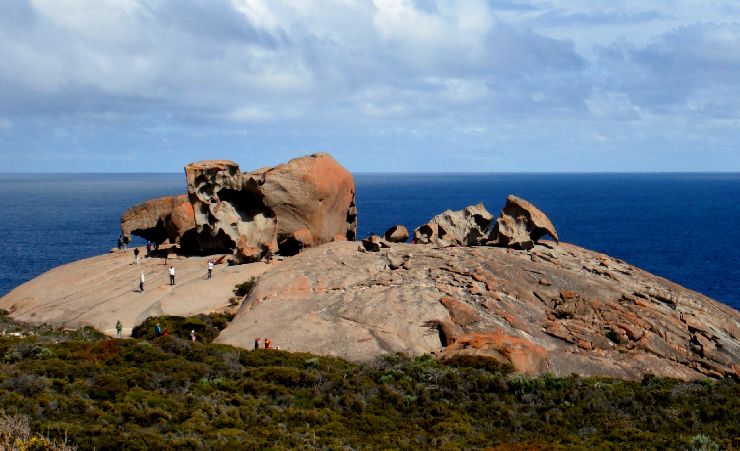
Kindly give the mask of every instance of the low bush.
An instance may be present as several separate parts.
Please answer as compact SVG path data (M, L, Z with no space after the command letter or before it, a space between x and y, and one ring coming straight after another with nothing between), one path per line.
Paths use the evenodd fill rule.
M148 340L152 340L161 336L167 335L186 340L190 339L191 331L195 331L198 342L211 343L233 318L233 315L228 313L212 313L208 315L202 314L190 317L174 316L163 316L149 317L142 323L133 328L132 333L132 338L143 338ZM157 325L159 325L159 334L156 333Z
M249 294L256 283L256 278L252 276L249 280L236 285L233 291L236 297L245 297Z

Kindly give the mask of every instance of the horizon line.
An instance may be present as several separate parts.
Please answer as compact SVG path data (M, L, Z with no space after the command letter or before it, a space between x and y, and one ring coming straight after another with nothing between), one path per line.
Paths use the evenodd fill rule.
M614 175L623 175L676 174L729 175L740 174L740 170L724 171L665 171L661 170L647 171L529 171L434 171L355 171L347 170L354 175L539 175L599 175L603 174ZM6 172L0 171L0 176L11 175L172 175L185 173L184 171L173 172L169 171L153 172L114 171L102 171L98 172L82 171L31 172Z

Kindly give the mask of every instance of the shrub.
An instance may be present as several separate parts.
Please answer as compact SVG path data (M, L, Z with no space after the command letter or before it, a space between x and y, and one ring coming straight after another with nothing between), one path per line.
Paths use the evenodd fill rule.
M77 449L64 442L54 441L47 437L37 434L32 434L29 419L24 416L15 415L9 416L0 410L0 449L11 451L19 450L28 451L69 451Z
M3 359L5 363L14 363L30 357L40 359L48 358L53 356L53 352L47 347L33 342L23 341L11 347L5 354Z
M708 436L701 434L696 434L692 439L690 443L689 451L719 451L720 449L719 445L712 440Z
M236 296L241 297L245 297L249 294L256 283L256 278L252 276L249 280L236 285L233 291Z
M493 373L509 374L513 372L514 368L509 362L501 362L495 358L486 356L466 355L459 354L443 361L446 365L456 367L464 367L480 369Z
M132 338L142 338L150 340L157 338L155 330L157 324L160 324L161 334L167 333L172 336L189 341L191 331L194 330L199 342L206 343L211 343L228 324L233 319L233 315L228 313L212 313L208 315L200 314L192 317L172 316L163 316L149 317L142 323L133 328L132 333Z

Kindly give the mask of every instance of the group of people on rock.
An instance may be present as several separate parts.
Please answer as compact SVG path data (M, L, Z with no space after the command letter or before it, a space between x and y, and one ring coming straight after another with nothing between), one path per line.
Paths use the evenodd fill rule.
M118 235L117 242L118 250L126 250L130 240L121 234ZM147 241L146 246L146 257L149 257L153 251L159 250L159 244ZM175 283L175 268L171 264L168 269L169 285L174 287ZM211 279L215 263L212 259L207 261L207 279ZM139 292L143 293L146 276L142 270L139 276ZM123 338L122 334L123 326L119 319L115 324L117 338ZM155 335L159 336L164 335L169 335L169 330L165 330L163 335L159 323L155 327ZM140 250L135 247L133 252L134 258L134 264L139 264L140 254ZM190 337L193 342L197 341L197 336L195 330L191 330ZM271 349L271 341L266 338L264 342L265 344L265 349ZM255 342L255 348L259 348L259 337Z
M264 338L264 342L263 340L264 345L263 349L274 349L279 350L279 347L275 346L272 346L272 341L268 338ZM261 348L260 343L261 345L262 340L260 337L256 337L254 343L254 349L259 349Z
M174 287L175 283L175 268L171 265L168 270L169 280L169 285ZM144 284L146 280L146 278L144 272L140 272L139 283L139 291L143 293L144 289Z

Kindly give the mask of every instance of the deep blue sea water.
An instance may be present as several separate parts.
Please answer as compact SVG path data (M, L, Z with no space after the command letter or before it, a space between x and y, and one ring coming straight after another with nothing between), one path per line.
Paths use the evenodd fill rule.
M458 209L482 201L491 213L497 216L510 192L526 199L548 214L563 241L606 253L740 309L740 251L738 247L740 216L740 174L355 174L359 215L359 237L373 231L380 234L393 224L404 224L411 230L445 209ZM186 192L183 174L0 174L0 278L0 295L57 265L106 252L116 244L120 214L132 204L155 197Z

